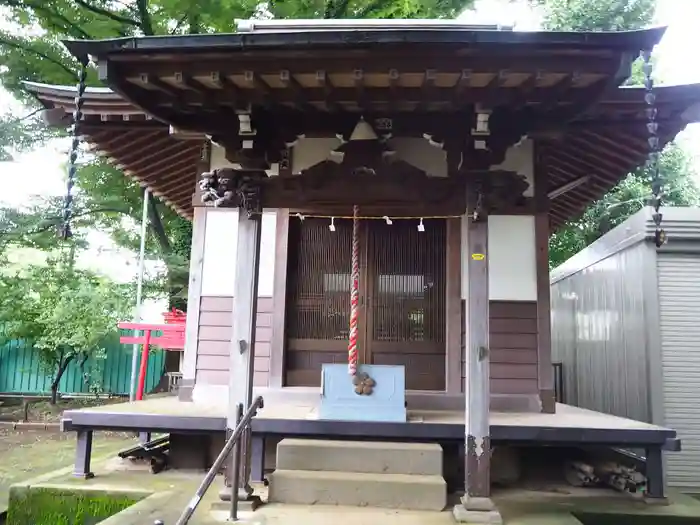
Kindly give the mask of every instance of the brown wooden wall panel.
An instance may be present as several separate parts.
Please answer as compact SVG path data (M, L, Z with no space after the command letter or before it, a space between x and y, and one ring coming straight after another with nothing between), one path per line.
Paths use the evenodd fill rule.
M199 333L197 351L196 382L215 385L227 385L229 376L229 355L230 349L233 297L214 297L206 296L201 298L199 324ZM272 297L259 297L256 324L256 349L254 382L255 386L267 386L268 382L270 361L270 344L272 336Z
M537 303L533 301L524 302L506 301L490 301L489 329L490 333L490 376L491 392L497 394L538 394L537 313ZM462 301L462 377L464 380L465 368L465 334L464 329L465 301Z

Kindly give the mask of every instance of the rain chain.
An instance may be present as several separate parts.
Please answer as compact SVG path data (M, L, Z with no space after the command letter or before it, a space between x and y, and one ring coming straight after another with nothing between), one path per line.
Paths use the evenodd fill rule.
M87 66L87 62L81 61L81 66L78 73L77 93L75 99L75 109L73 113L73 124L71 130L72 138L72 142L69 155L68 170L65 196L62 217L62 225L59 232L61 238L65 240L72 238L71 222L72 214L73 194L72 194L75 183L77 169L76 165L80 140L79 126L83 116L82 110L84 102L84 95L86 88Z
M662 216L660 209L662 202L663 179L660 175L659 163L660 153L660 141L658 133L659 127L657 119L658 115L658 109L656 105L656 97L652 75L653 67L651 61L651 50L642 51L645 94L647 124L649 152L646 167L651 171L651 183L652 193L650 204L653 210L652 216L655 226L655 245L660 248L666 241L666 232L661 228Z

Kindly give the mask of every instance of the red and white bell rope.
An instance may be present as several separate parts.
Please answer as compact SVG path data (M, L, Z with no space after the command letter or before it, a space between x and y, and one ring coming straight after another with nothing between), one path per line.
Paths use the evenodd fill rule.
M358 329L359 299L359 210L359 206L353 206L352 242L351 297L350 325L348 351L348 369L350 376L354 377L357 372L358 353L357 349Z

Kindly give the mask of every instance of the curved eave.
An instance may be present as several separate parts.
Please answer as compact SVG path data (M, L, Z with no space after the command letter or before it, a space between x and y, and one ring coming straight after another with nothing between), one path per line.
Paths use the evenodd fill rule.
M589 204L601 198L633 171L644 164L648 157L649 147L647 142L645 89L637 87L623 87L612 92L591 110L587 116L572 124L565 136L558 140L544 140L539 146L540 161L545 167L550 191L576 181L586 181L550 201L551 228L555 231L567 222L580 216ZM700 122L700 84L659 86L655 88L659 127L658 131L662 147L672 141L688 124Z
M552 227L557 228L580 215L589 204L598 199L617 184L630 172L644 163L648 151L643 88L628 87L617 89L602 100L583 117L576 121L557 139L545 140L538 137L538 154L546 172L550 191L586 177L586 182L552 199L550 214ZM179 140L171 136L167 125L128 114L135 107L107 90L88 88L85 94L85 104L95 109L95 114L87 114L82 125L86 139L125 170L128 175L150 189L176 211L187 218L192 216L192 194L196 185L197 166L204 141L200 139ZM665 144L673 139L688 123L700 122L700 84L675 86L660 86L656 88L661 140ZM46 107L61 107L68 113L72 112L76 91L74 87L27 83L27 87ZM170 172L163 170L163 166L171 166Z
M136 128L129 130L114 130L108 128L102 131L93 131L83 134L84 140L90 144L92 150L98 154L107 157L109 161L142 186L148 188L151 193L182 217L192 220L193 214L192 197L195 191L201 154L205 141L200 139L177 140L172 137L167 127L161 125L152 129Z
M146 52L150 53L206 51L250 51L258 49L307 49L341 47L350 50L354 47L400 44L405 45L460 44L478 48L484 46L567 47L633 50L650 49L659 42L666 30L666 26L641 30L618 32L529 32L471 29L436 29L414 28L361 30L334 27L324 31L283 31L251 33L133 37L99 40L64 40L64 44L73 55L82 59L92 56L102 57L122 53Z

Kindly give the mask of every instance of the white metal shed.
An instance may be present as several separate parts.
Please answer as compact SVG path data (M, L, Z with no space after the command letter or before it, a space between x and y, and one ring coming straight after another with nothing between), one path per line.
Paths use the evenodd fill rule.
M564 400L570 404L670 427L676 430L682 443L682 451L669 454L666 459L667 482L669 486L692 490L700 489L700 208L663 208L663 226L668 235L668 243L658 250L653 243L654 228L648 208L642 210L551 272L552 334L553 361L562 363Z

